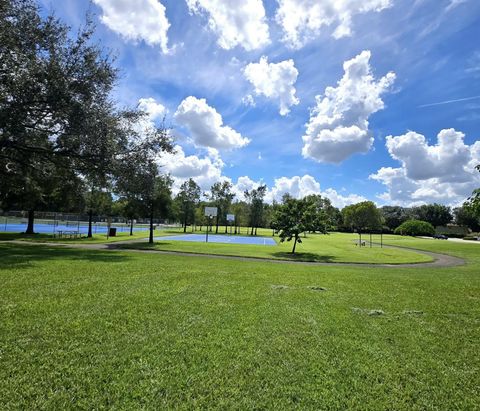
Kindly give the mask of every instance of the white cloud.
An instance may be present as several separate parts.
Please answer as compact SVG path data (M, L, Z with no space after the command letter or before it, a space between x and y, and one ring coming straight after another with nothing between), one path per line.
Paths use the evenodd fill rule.
M338 193L335 189L331 188L327 188L324 192L321 193L322 196L326 197L331 200L332 205L340 209L344 208L345 206L368 200L364 197L356 194L351 194L344 196Z
M164 117L167 113L167 109L162 104L157 102L154 98L151 97L147 98L140 98L138 104L138 108L143 111L147 113L152 120L160 119Z
M464 134L453 129L444 129L437 135L438 143L433 146L429 146L424 136L415 132L411 131L403 135L394 137L389 135L386 139L386 146L391 157L401 162L408 178L415 180L423 180L434 178L450 182L463 182L471 180L471 174L465 171L465 167L471 159L471 148L464 144Z
M186 180L193 178L197 184L201 187L202 191L208 191L215 182L226 179L225 177L222 177L222 168L225 166L222 160L212 152L213 156L209 155L202 157L195 155L186 155L182 147L177 144L174 148L174 153L165 153L159 158L158 163L163 173L169 173L172 177L174 181L174 185L173 189L174 193L178 192L180 185Z
M274 186L269 189L266 197L266 201L271 203L274 200L279 202L284 194L288 193L295 198L302 198L308 195L317 194L330 199L334 207L342 208L347 205L367 200L363 197L355 194L344 196L340 194L333 188L328 188L322 192L320 184L314 177L307 175L303 176L283 177L275 179Z
M163 53L169 53L167 32L170 26L170 24L166 16L166 10L164 5L158 0L139 0L135 1L121 0L93 0L95 4L101 7L103 12L101 19L106 26L128 40L137 41L144 41L150 45L159 45Z
M350 0L277 0L279 5L275 17L277 22L282 28L284 33L283 40L289 46L295 48L299 48L319 35L320 31L323 26L331 26L335 28L332 34L335 39L352 35L352 17L357 14L361 14L369 12L378 12L391 6L392 2L389 0L364 0L360 1Z
M218 37L218 43L221 48L229 50L239 45L248 51L261 48L270 43L268 26L266 22L265 11L262 0L186 0L190 12L198 14L206 13L209 15L208 24L210 29L215 32Z
M255 88L256 95L263 95L268 98L274 100L278 100L280 108L280 113L282 116L288 114L291 106L299 104L299 100L295 95L296 91L294 85L298 76L298 71L294 65L294 61L290 59L276 63L268 63L268 58L263 56L258 63L251 63L246 66L244 70L244 74L246 78Z
M256 105L255 101L252 95L250 94L249 94L242 98L242 103L247 106L255 107Z
M190 131L191 137L195 145L199 147L206 147L218 149L230 149L242 147L248 144L250 140L244 137L239 133L230 127L223 124L222 116L212 107L208 105L205 99L199 99L190 95L180 103L174 116L177 123Z
M404 205L413 205L421 203L438 202L454 205L461 203L471 194L472 190L480 185L480 174L473 169L480 161L480 142L478 141L469 146L464 143L464 134L453 129L444 129L437 135L437 144L430 146L424 136L412 131L400 136L391 136L387 137L386 145L390 155L401 163L402 167L398 168L385 167L380 169L369 177L382 183L387 187L387 192L378 196L386 201Z
M257 188L264 183L260 182L262 181L258 182L253 180L250 177L246 176L242 176L237 179L237 181L233 186L233 190L232 190L235 194L235 200L241 200L241 201L245 200L244 192L247 190L250 191Z
M143 138L147 133L151 133L155 131L156 127L156 122L160 119L162 119L167 112L167 110L162 104L157 102L154 98L148 97L150 98L140 98L138 101L137 107L147 115L141 117L134 125L134 129L138 134L139 138Z
M315 179L315 178L309 175L303 175L305 176L281 177L276 179L273 187L269 190L267 198L269 202L274 201L280 201L283 195L288 193L295 198L302 198L307 195L320 193L320 184Z
M309 121L306 126L306 133L303 137L304 145L302 153L305 158L312 158L320 162L339 163L355 153L365 153L369 151L373 143L373 138L368 128L369 124L368 119L370 115L384 108L384 103L381 97L390 87L395 79L395 74L391 71L377 81L374 77L369 62L371 55L370 51L364 51L350 60L343 63L344 73L336 88L330 86L326 88L323 96L316 96L316 106L311 112Z

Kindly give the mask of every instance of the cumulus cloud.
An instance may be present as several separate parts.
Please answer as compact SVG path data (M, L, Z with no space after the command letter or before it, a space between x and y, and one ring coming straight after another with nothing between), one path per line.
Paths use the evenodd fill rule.
M261 48L270 43L269 31L265 16L265 11L262 0L246 0L242 1L234 0L186 0L190 12L197 14L208 14L208 26L218 37L218 43L221 48L228 50L233 48L239 45L248 51Z
M235 199L241 201L245 200L244 192L247 190L250 191L257 188L264 183L260 181L256 181L252 180L249 176L242 176L237 178L237 182L233 184L233 190L232 190L235 194Z
M281 201L283 195L288 193L295 198L302 198L308 195L317 194L329 198L333 206L340 208L344 207L347 205L367 200L363 197L355 194L350 194L345 196L340 194L333 188L328 188L322 192L319 182L313 177L309 175L305 175L303 176L283 177L275 179L274 186L268 190L266 198L267 202L277 201Z
M263 56L258 63L251 63L246 66L244 70L244 74L246 78L255 88L256 95L263 95L270 99L278 101L280 108L280 114L283 116L289 113L291 106L299 104L299 100L295 95L296 90L294 86L298 76L298 71L294 65L294 61L290 59L276 63L269 63L267 57Z
M386 146L391 157L401 163L400 168L383 167L369 177L382 183L387 187L387 191L378 197L390 202L405 205L413 205L431 202L440 202L452 205L456 205L462 202L480 183L480 177L473 167L480 162L480 140L471 145L464 144L464 134L453 129L445 129L438 132L436 145L429 145L424 135L412 131L400 136L387 136Z
M205 156L191 155L186 155L183 149L180 145L175 145L173 153L165 153L159 158L157 162L162 172L171 175L174 181L174 185L173 189L174 193L178 192L181 184L186 180L193 178L203 191L208 191L215 182L225 179L222 175L222 170L224 164L220 157L215 155L214 151Z
M102 22L113 31L119 34L127 40L138 41L144 41L151 46L159 45L163 53L169 53L167 32L170 26L170 24L166 16L166 11L165 7L160 1L156 0L121 1L115 0L93 0L95 4L101 7L103 13L101 17Z
M212 107L208 105L205 99L199 99L190 95L180 103L174 116L176 121L179 125L187 128L190 132L191 138L196 146L219 149L230 149L242 147L248 144L250 140L244 137L239 133L230 127L223 124L222 116Z
M316 96L316 107L311 111L309 121L306 125L306 134L302 137L304 142L302 153L304 157L314 159L320 162L339 163L355 153L365 153L369 151L374 141L368 128L369 124L368 119L370 115L384 108L384 103L380 96L388 91L395 79L395 74L391 71L377 81L374 77L369 62L371 54L367 49L352 59L343 63L344 74L341 80L337 83L337 87L327 87L323 96Z
M392 2L389 0L364 0L360 1L342 0L277 0L279 5L275 17L277 23L283 28L283 41L292 48L300 48L309 41L317 37L324 26L331 26L334 28L332 35L335 39L352 35L352 19L354 15L370 12L378 12L391 6Z
M282 177L275 179L273 187L269 190L268 196L270 200L280 201L283 195L288 193L295 198L301 198L311 194L320 194L320 183L317 182L314 177L305 174L304 176Z
M162 104L157 102L154 98L150 97L148 98L140 98L138 104L138 108L143 111L149 115L150 119L154 120L163 118L163 116L167 113L167 109Z
M364 201L368 201L365 197L355 194L342 195L338 193L334 188L328 188L320 194L323 196L331 200L332 205L340 209L344 208L345 206L358 203Z

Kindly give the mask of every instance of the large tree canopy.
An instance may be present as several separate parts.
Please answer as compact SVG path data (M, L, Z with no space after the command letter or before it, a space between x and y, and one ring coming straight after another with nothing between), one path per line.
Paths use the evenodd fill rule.
M2 0L0 6L0 206L4 208L18 207L29 210L29 223L27 232L33 232L33 211L51 204L59 190L66 194L87 189L93 192L113 191L113 184L125 174L125 167L138 167L141 171L153 166L152 159L164 150L171 150L171 144L164 128L159 130L143 127L145 114L136 110L118 110L109 97L117 77L117 71L107 53L91 41L94 27L88 19L83 29L74 36L69 28L54 16L43 17L33 0ZM90 200L90 215L95 207Z

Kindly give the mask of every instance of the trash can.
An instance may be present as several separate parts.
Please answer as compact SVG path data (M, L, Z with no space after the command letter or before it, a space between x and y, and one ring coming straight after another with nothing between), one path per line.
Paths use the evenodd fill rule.
M109 229L109 235L110 237L114 237L116 236L117 228L111 227Z

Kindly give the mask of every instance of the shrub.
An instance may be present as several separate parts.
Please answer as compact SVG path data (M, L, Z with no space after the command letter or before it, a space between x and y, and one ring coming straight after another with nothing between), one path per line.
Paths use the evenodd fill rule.
M424 221L416 220L408 220L403 223L395 229L395 234L415 236L433 236L435 232L434 227L429 223Z

